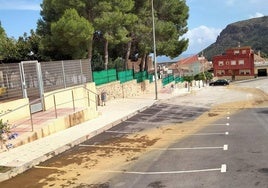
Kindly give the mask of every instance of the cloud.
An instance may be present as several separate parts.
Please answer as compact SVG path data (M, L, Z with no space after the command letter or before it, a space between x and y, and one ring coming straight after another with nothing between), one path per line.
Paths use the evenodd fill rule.
M254 18L263 17L264 15L264 14L257 12L253 15L250 15L249 18Z
M42 0L19 0L21 1L15 0L0 0L0 9L5 10L27 10L40 11L41 9L40 5L41 1Z
M197 53L201 51L205 48L211 44L215 42L222 29L210 28L204 25L202 25L198 27L190 30L184 35L184 38L188 38L189 40L189 46L187 52L192 53Z

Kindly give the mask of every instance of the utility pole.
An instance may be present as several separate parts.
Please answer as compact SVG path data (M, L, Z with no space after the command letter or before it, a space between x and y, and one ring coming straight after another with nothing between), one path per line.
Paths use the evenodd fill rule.
M156 41L155 37L156 39L155 34L155 25L154 10L154 5L153 0L151 0L152 11L152 15L153 29L153 41L154 55L153 60L154 58L154 68L155 72L154 70L155 84L155 100L158 100L157 85L157 68L156 53Z

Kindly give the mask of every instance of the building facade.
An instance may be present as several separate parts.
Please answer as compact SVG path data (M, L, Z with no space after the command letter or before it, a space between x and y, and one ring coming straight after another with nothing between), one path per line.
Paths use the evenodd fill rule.
M169 69L172 70L174 75L183 76L194 76L200 73L201 72L207 71L212 68L211 67L210 65L211 65L204 56L199 57L198 55L194 55L186 58L181 59L174 63L169 66Z
M247 46L245 47L241 47L231 48L226 50L225 54L221 55L214 56L213 58L213 62L214 76L220 78L232 80L241 80L250 79L255 77L254 70L254 53L251 47Z

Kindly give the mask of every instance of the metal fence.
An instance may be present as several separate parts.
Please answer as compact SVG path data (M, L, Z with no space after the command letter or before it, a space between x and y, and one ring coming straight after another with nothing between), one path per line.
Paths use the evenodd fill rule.
M42 74L44 87L44 91L46 92L53 91L57 89L65 88L78 85L85 83L92 82L92 77L91 68L88 59L84 60L77 60L65 61L43 62L41 64Z
M58 61L44 62L40 63L36 61L25 62L10 64L0 64L0 100L4 100L18 98L29 97L30 101L34 99L39 98L41 93L47 92L78 85L85 83L92 82L92 76L91 67L88 59L83 60Z
M163 86L164 86L174 81L174 76L172 75L168 75L168 76L162 79L162 82Z
M21 79L20 68L19 64L15 63L17 64L0 64L0 87L2 91L0 94L0 100L7 99L18 98L22 98L23 95L22 90L22 84Z
M93 79L95 83L97 86L100 85L119 80L121 84L132 80L135 79L137 80L137 83L143 82L143 81L148 79L151 82L153 82L153 76L152 74L148 74L148 72L146 71L135 73L134 73L132 69L124 71L117 72L116 69L108 69L110 70L97 71L93 72Z
M117 73L115 69L108 69L110 70L106 70L93 72L93 77L94 81L97 86L100 85L115 81L117 80Z
M134 78L136 79L138 83L142 82L147 79L148 79L151 81L150 77L149 79L149 74L148 75L147 71L142 71L144 72L139 72L134 74Z
M133 70L127 70L125 71L121 71L117 73L117 76L120 81L120 83L124 83L130 81L134 79L133 74Z

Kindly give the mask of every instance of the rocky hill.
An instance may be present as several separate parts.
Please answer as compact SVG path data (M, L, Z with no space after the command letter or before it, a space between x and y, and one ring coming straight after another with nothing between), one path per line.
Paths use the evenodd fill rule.
M203 50L204 55L210 60L211 60L213 56L224 53L227 48L234 47L239 46L237 45L244 46L251 46L251 47L255 52L256 53L260 51L263 58L264 57L268 57L268 16L263 16L265 17L255 18L251 19L237 22L229 25L221 32L217 39L215 43L212 44L207 48Z

